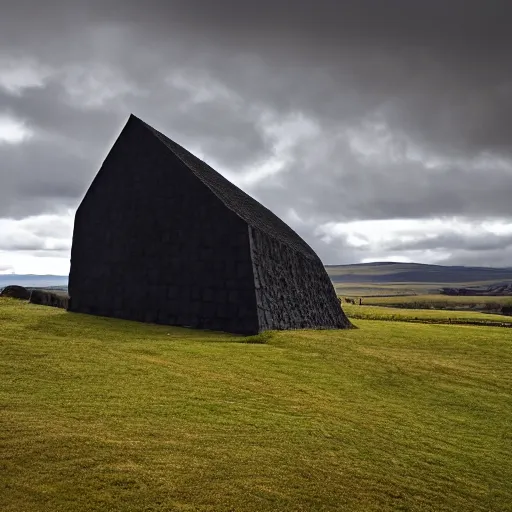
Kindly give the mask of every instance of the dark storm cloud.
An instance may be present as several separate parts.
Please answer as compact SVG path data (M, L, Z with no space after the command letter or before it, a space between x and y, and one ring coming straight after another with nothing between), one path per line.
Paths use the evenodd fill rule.
M512 168L501 168L491 161L483 161L477 170L472 170L469 162L444 163L435 169L428 169L423 162L402 160L389 161L383 156L379 157L380 161L364 161L354 156L345 140L339 139L336 144L322 152L319 158L308 158L307 153L314 153L312 146L299 148L288 172L275 179L281 186L277 188L266 188L262 195L271 203L277 204L280 200L286 204L294 204L306 215L347 221L361 219L418 218L434 216L464 215L469 217L486 215L500 217L511 215L510 198L512 194Z
M512 7L508 1L496 0L492 2L460 0L428 2L412 2L408 0L353 0L340 2L331 0L289 2L270 0L250 3L227 0L216 2L175 0L170 2L151 1L138 9L138 3L125 4L125 18L149 23L164 33L171 27L188 41L221 47L225 53L242 50L260 57L267 63L270 81L287 81L278 75L286 75L299 65L302 78L308 86L305 92L296 79L293 86L280 91L281 101L288 94L288 106L317 112L334 122L340 122L338 115L346 110L342 100L345 90L358 89L359 113L366 113L374 107L381 108L392 124L423 139L427 143L444 146L448 149L471 150L490 149L509 152L511 135L510 116L512 112L511 73L507 63L512 44L510 26ZM252 81L252 87L269 92L264 80ZM103 16L114 20L115 13L104 7ZM313 89L307 71L320 81Z
M408 251L440 249L447 249L451 251L472 251L481 252L490 251L495 252L510 249L512 252L512 235L500 236L490 233L479 233L475 235L467 236L453 233L451 234L446 234L425 238L410 242L392 244L388 249L392 251Z
M77 199L83 192L92 175L90 168L90 163L76 155L69 153L59 144L52 144L46 141L17 145L13 147L7 146L0 146L0 217L22 218L46 212L57 212L67 208L76 207Z
M301 1L265 0L253 2L181 0L134 2L53 2L49 5L22 0L3 7L0 16L0 56L30 57L51 69L43 87L23 89L18 95L0 90L0 111L27 121L37 135L20 145L0 145L0 215L21 216L77 204L130 111L135 113L193 151L197 151L220 171L241 172L280 154L275 138L268 135L268 124L301 112L316 128L290 148L281 172L247 187L266 205L284 217L292 205L308 223L294 225L325 256L345 251L356 257L360 253L343 242L338 250L319 241L313 229L315 223L366 218L423 218L446 215L511 217L512 169L512 70L508 60L512 49L512 5L508 0L422 2L391 0Z
M232 168L243 168L245 163L260 160L267 150L267 143L258 123L258 112L241 108L241 99L226 89L211 93L212 81L207 77L196 77L194 90L190 90L180 73L171 68L164 73L157 68L152 75L136 76L138 85L133 85L130 55L120 52L119 58L126 57L125 66L131 73L120 70L101 77L102 70L88 69L85 63L74 64L78 69L85 68L82 74L83 82L69 79L70 72L66 68L54 72L42 87L29 88L18 94L0 90L0 113L21 120L35 135L23 144L0 145L0 176L2 183L0 190L0 214L17 218L69 206L76 206L131 112L136 113L186 146L214 156L217 163ZM104 90L110 87L121 89L122 101L118 97L101 99L96 87L87 87L88 82L99 81Z
M129 48L138 53L137 44L156 49L161 55L160 66L164 65L170 52L170 63L179 55L179 65L201 66L215 76L223 77L250 100L263 100L278 108L300 108L335 123L344 122L347 113L354 118L380 108L394 127L421 138L425 144L438 145L447 150L479 151L483 149L509 152L511 103L511 70L507 64L512 41L509 23L512 18L512 8L508 1L458 1L412 2L404 0L299 1L290 6L289 2L270 0L251 3L223 0L216 2L174 0L149 2L89 2L79 7L68 2L54 2L52 10L32 8L40 16L29 24L33 31L22 44L30 45L30 38L47 41L43 46L54 49L44 28L59 27L71 43L60 51L70 59L88 50L100 58L102 49L107 58ZM70 27L85 20L91 24L126 22L131 40L118 40L111 46L104 26L95 32L96 45L74 45ZM26 23L27 1L20 6L16 3L4 30ZM246 68L257 64L258 59L263 63L255 76ZM358 105L346 106L345 95Z

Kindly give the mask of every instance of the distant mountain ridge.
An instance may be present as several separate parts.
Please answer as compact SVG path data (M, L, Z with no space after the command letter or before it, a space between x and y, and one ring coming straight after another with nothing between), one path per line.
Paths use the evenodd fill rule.
M0 274L0 289L1 289L9 285L18 285L26 287L37 287L35 288L47 287L54 288L52 287L67 288L68 282L68 276L52 275L29 275L7 274Z
M503 268L430 265L415 263L385 262L374 262L343 265L325 265L326 270L334 284L353 283L373 283L377 284L398 283L429 283L442 285L447 284L471 284L475 286L483 286L493 284L507 284L512 283L512 267ZM0 274L0 288L10 285L15 284L27 287L53 287L66 288L68 283L68 276L56 275L32 275Z
M476 267L434 265L414 263L386 262L367 263L346 265L326 265L326 270L334 283L377 283L381 284L392 283L468 283L483 284L494 283L507 283L512 282L512 268Z
M449 295L462 296L508 296L512 295L512 283L507 284L505 283L471 288L453 288L449 287L441 288L441 294Z

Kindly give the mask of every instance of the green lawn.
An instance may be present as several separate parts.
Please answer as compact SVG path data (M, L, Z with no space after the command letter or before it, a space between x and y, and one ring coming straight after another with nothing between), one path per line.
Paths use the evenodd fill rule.
M283 332L251 340L233 336L90 317L4 299L0 301L0 511L317 511L350 510L373 511L512 511L512 338L510 329L355 320L358 330Z

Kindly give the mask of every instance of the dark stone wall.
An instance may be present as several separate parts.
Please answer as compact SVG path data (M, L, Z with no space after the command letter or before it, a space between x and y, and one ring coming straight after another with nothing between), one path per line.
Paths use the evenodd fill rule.
M113 147L76 213L73 238L69 283L70 311L141 321L250 334L259 332L247 224L229 209L170 151L146 129L141 129L134 123L128 123Z
M31 292L29 302L35 304L49 306L65 309L67 309L69 304L69 300L68 296L62 293L57 293L45 290L32 290Z
M503 315L512 316L512 306L504 306L501 308L501 312Z
M352 327L342 310L334 289L322 263L317 256L309 257L301 252L296 251L254 228L249 228L256 292L260 331L269 330L300 329L306 328L317 329L334 329Z
M4 288L0 293L0 297L5 297L14 298L22 300L29 300L30 296L30 291L24 287L17 285L9 285Z

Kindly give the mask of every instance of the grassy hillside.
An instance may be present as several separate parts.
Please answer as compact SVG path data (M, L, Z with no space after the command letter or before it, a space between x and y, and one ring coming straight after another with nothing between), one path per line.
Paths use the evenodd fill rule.
M512 283L512 268L459 267L453 266L427 265L414 263L383 263L326 266L327 271L339 294L350 296L397 295L426 294L437 293L441 287L472 287L485 286L501 282Z
M367 296L372 295L403 295L423 293L437 293L440 287L460 287L483 286L494 284L498 282L512 282L512 268L461 267L451 266L428 265L412 263L375 262L375 263L344 265L330 265L325 267L339 293L347 295ZM13 275L0 275L0 289L10 284L16 284L29 287L55 287L63 289L67 286L67 276Z
M437 294L430 294L428 295L398 296L386 297L369 297L364 299L364 304L406 308L420 308L449 309L455 310L461 309L487 310L500 308L504 305L512 305L512 296L453 296Z
M400 307L367 306L351 305L348 304L343 307L348 316L353 319L397 321L442 324L449 324L472 325L487 326L512 327L512 317L496 314L491 314L472 311L443 310L423 309L412 309ZM512 339L512 331L508 333Z
M396 510L421 511L512 511L511 425L512 421L512 346L509 329L356 320L359 330L283 332L255 339L91 317L4 299L0 301L0 511L24 511L271 511Z
M413 263L386 263L374 263L350 265L326 266L328 272L334 282L344 282L361 283L365 282L376 283L460 283L464 284L471 283L480 284L490 282L494 283L500 281L508 282L512 281L512 268L494 268L429 265Z
M438 294L441 287L450 286L445 283L439 283L435 284L429 283L390 283L386 284L372 283L356 283L334 282L333 283L338 295L353 297L369 297L380 296L384 297L395 296L404 296L422 294Z

